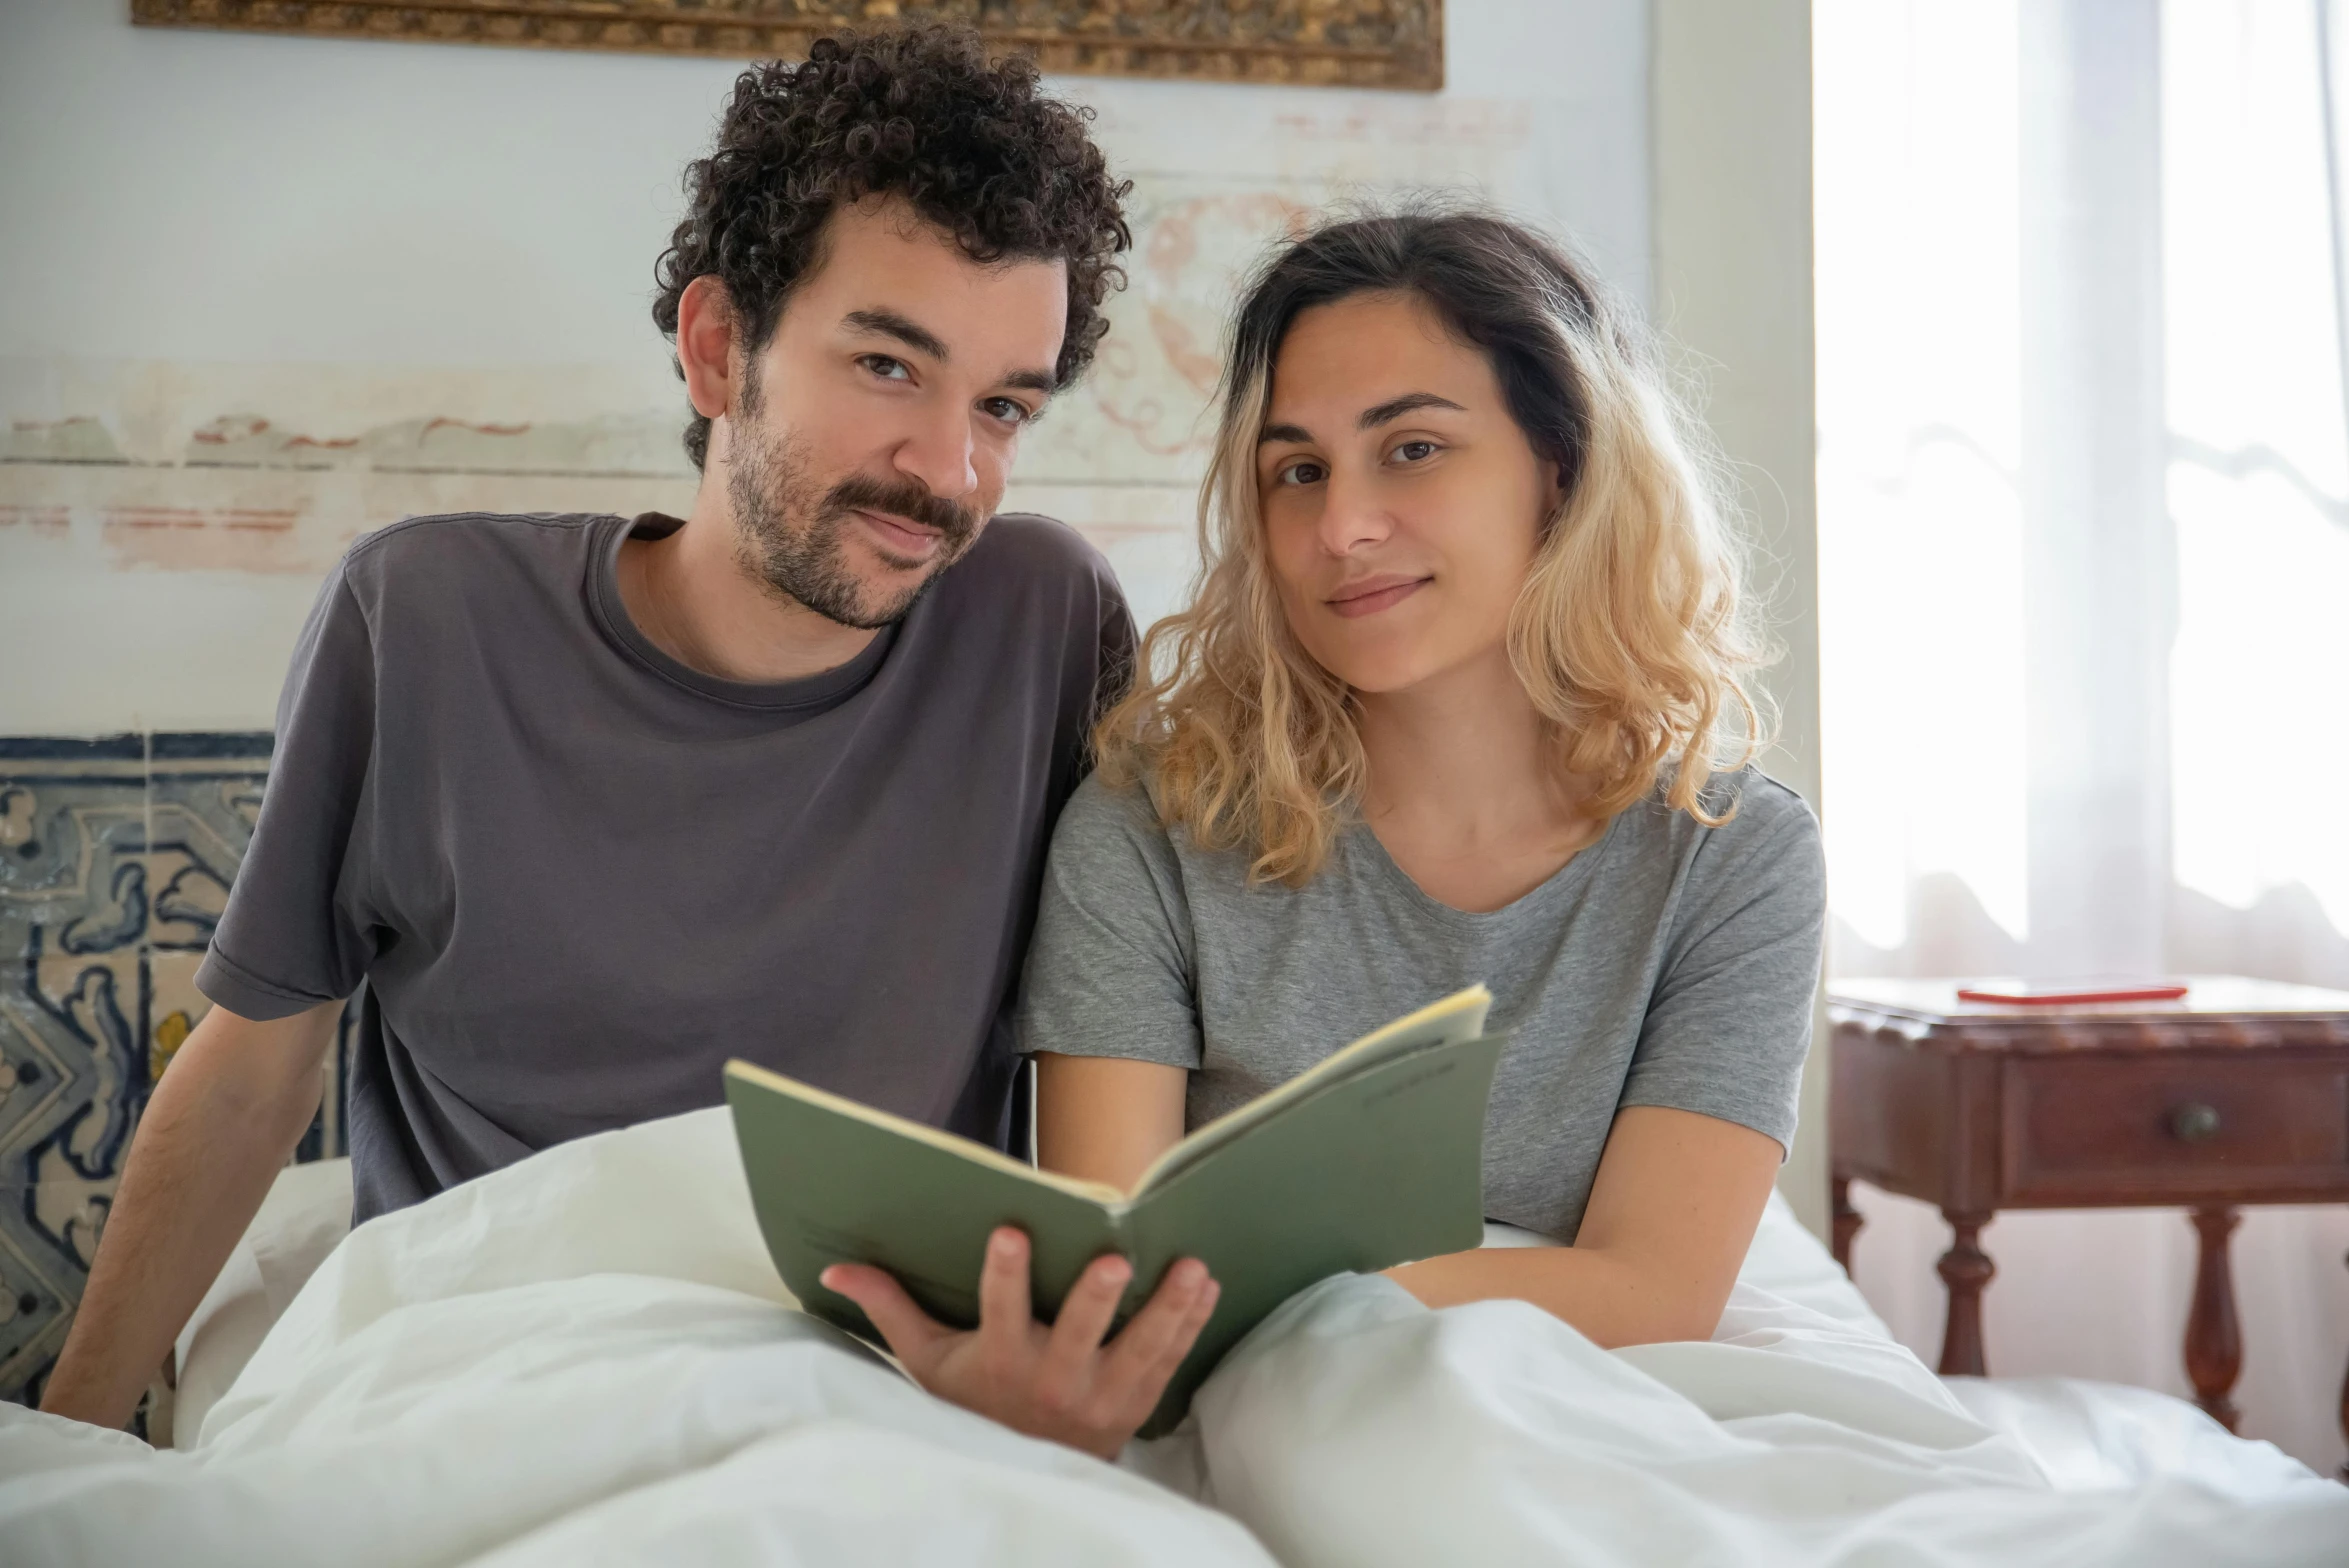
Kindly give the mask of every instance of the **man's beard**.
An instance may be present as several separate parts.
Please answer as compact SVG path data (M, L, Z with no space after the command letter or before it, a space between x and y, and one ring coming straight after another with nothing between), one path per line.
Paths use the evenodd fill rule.
M771 442L757 420L756 400L748 397L730 432L727 487L737 531L737 554L745 569L775 592L838 624L873 630L901 620L948 566L969 549L983 521L973 509L939 498L918 481L901 475L886 480L855 473L823 491L808 477L805 448ZM878 599L849 564L845 538L858 510L898 517L938 530L941 537L926 573L908 589Z

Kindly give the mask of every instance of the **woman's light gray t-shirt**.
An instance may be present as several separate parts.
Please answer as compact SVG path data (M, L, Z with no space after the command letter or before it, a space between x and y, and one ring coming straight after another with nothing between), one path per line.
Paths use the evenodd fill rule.
M1622 1105L1697 1111L1791 1141L1821 959L1826 883L1817 821L1799 796L1751 768L1712 783L1708 811L1736 802L1735 816L1713 828L1652 798L1615 816L1601 837L1535 890L1497 912L1465 913L1430 898L1399 869L1367 827L1349 827L1324 870L1302 888L1247 883L1244 854L1200 851L1183 832L1162 827L1143 793L1086 781L1056 826L1019 1014L1020 1050L1153 1061L1190 1069L1186 1123L1195 1127L1266 1092L1372 1028L1480 980L1495 994L1489 1028L1512 1034L1490 1096L1484 1148L1486 1216L1569 1242L1576 1236L1612 1119Z

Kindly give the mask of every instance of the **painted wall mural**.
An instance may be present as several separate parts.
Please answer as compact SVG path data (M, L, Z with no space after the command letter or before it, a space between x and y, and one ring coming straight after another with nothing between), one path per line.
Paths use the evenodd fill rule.
M687 406L673 377L606 366L472 370L334 365L262 365L0 357L0 564L125 571L222 571L317 579L357 536L411 515L456 511L684 512L697 481L678 440ZM1191 569L1196 483L1203 465L1226 317L1237 281L1266 247L1334 193L1331 179L1273 173L1251 183L1171 174L1139 179L1131 207L1136 235L1128 288L1111 302L1112 330L1088 379L1056 402L1028 436L1007 508L1043 511L1084 530L1112 560L1144 621L1171 608Z

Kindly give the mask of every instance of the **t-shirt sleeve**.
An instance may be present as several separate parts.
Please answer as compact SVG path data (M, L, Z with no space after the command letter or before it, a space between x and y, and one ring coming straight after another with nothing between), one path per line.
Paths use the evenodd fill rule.
M1202 1057L1194 990L1190 916L1172 843L1140 789L1112 790L1096 778L1087 780L1072 797L1055 830L1018 1009L1017 1043L1021 1052L1126 1058L1196 1070Z
M328 578L300 636L278 709L276 738L264 798L254 833L195 981L204 995L238 1015L257 1020L279 1019L352 993L376 952L373 930L355 916L353 889L363 873L355 830L372 764L376 703L375 663L369 626L350 582L347 559Z
M1653 992L1620 1103L1687 1110L1747 1126L1790 1147L1796 1126L1801 1074L1811 1040L1825 919L1825 871L1818 824L1798 795L1758 778L1747 787L1739 818L1707 835L1689 877L1688 892Z

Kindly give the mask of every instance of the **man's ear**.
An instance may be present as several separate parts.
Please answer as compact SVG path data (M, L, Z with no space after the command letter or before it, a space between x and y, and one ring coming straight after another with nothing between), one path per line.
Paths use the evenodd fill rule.
M692 405L700 415L713 420L730 412L734 399L735 377L735 315L725 286L715 275L705 274L691 280L680 299L676 345L677 357Z

